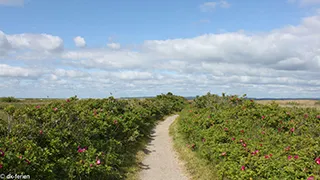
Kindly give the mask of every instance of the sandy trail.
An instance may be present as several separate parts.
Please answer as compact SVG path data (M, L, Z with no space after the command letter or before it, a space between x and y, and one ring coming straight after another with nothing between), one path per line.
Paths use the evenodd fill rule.
M175 115L167 118L166 120L159 123L154 130L151 141L148 145L145 151L148 154L141 164L142 171L140 173L140 179L143 180L188 180L187 176L182 172L182 165L179 161L177 155L173 149L173 145L171 137L169 135L169 127L179 115Z

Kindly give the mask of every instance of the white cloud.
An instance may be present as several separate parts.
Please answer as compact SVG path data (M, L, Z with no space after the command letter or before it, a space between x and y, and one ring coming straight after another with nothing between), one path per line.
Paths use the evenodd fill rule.
M18 34L8 35L1 31L0 32L0 51L8 53L9 50L26 50L47 51L59 51L63 50L63 40L59 37L46 34L26 34L28 33Z
M226 1L224 0L220 0L222 1L218 1L216 2L214 1L210 2L206 2L200 5L200 10L204 12L207 12L212 11L218 7L225 8L229 8L231 6L230 3L229 3Z
M19 41L12 41L12 35L0 34L0 52L3 51L2 58L23 60L24 59L59 59L63 63L58 62L48 70L45 66L35 73L33 66L21 66L6 64L0 65L0 79L3 83L0 89L0 93L5 95L12 92L20 86L24 88L29 95L35 94L34 87L38 87L37 94L43 94L51 93L56 96L65 96L77 94L83 97L97 96L104 97L112 91L115 96L153 95L170 91L176 93L187 95L203 94L209 91L216 93L225 92L260 97L290 97L294 96L301 97L319 97L320 87L320 42L316 41L320 36L320 15L303 18L298 26L287 26L267 32L251 33L243 31L214 34L206 34L191 38L159 40L147 40L134 50L115 45L99 48L88 48L72 50L66 49L62 52L57 53L49 51L47 47L26 45ZM12 81L13 76L16 79L28 79L29 85L20 85ZM28 53L14 51L28 47ZM33 61L28 61L30 65ZM42 35L33 35L37 37Z
M5 64L0 64L0 77L13 78L11 77L29 78L36 78L42 74L42 72L36 69L32 68L27 68L12 66Z
M0 5L15 6L20 6L24 4L24 0L0 0Z
M74 38L75 45L78 47L85 47L86 46L86 42L84 38L80 36L78 36Z
M0 32L0 56L6 54L7 54L8 50L11 49L11 45L8 40L5 34L1 31Z
M110 43L106 45L108 46L108 47L112 49L120 49L121 45L118 43Z

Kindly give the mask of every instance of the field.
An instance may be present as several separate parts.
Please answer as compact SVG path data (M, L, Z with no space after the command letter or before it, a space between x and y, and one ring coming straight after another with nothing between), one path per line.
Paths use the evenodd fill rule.
M36 179L137 179L138 163L142 158L140 153L150 137L151 130L155 127L158 121L171 114L179 113L180 117L172 125L170 132L174 140L175 146L191 175L197 180L214 179L315 179L320 178L320 101L306 100L280 100L272 101L266 100L252 101L245 97L208 94L191 100L169 93L160 95L154 98L136 99L115 99L111 97L103 99L87 99L79 100L76 96L68 99L31 99L19 100L12 98L0 99L0 173L13 172L20 174L27 174Z
M320 100L274 100L275 104L276 103L283 107L291 107L295 106L305 108L311 108L315 107L316 108L320 108ZM267 104L271 104L273 101L273 100L258 100L255 102L266 105Z

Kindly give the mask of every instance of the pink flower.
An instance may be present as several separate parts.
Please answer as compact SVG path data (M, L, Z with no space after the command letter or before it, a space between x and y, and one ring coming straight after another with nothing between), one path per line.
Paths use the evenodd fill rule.
M101 163L100 159L97 159L96 164L98 165L102 164Z
M265 119L265 116L262 116L262 119Z
M245 170L245 166L242 166L241 169L241 171L244 171Z
M228 128L224 128L225 131L228 131Z
M220 155L225 156L226 154L226 152L224 152Z
M274 155L270 154L268 155L271 157Z
M59 109L55 107L54 109L53 107L53 111L57 111Z
M263 132L262 130L262 134L265 134L264 130Z
M314 176L310 176L310 178L309 176L307 180L314 180L315 179Z
M265 155L265 158L268 159L270 157L267 155Z
M240 141L242 144L244 142L241 138Z
M116 125L119 123L117 122L119 121L115 120L112 122Z
M4 157L5 155L4 151L0 149L0 157Z
M94 164L90 164L90 167L94 166L92 165Z
M248 146L244 143L241 145L244 147Z
M78 151L80 153L82 153L86 151L86 149L84 148L79 148Z
M22 159L22 156L20 154L19 159Z
M259 150L256 150L254 151L250 154L255 155L260 152L259 151Z
M40 107L40 105L38 105L37 104L36 109L39 109Z
M288 157L288 160L292 159L292 156L290 154Z
M70 99L67 99L66 102L70 102Z
M295 128L291 128L290 131L293 132L294 132Z
M233 141L236 139L233 137L232 140Z
M43 134L43 130L40 130L39 133L41 136Z
M294 159L298 159L299 157L300 156L296 155L295 154Z
M316 118L319 119L320 119L320 115L317 115Z
M315 161L319 166L320 164L320 157L319 157L315 159Z

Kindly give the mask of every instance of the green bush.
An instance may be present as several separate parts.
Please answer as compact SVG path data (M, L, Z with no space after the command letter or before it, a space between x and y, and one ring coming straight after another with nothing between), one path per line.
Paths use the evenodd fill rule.
M93 99L79 100L75 97L69 99L64 102L59 101L48 104L40 105L32 105L22 108L14 109L10 107L6 109L10 115L11 119L0 121L0 174L5 173L27 174L33 179L123 179L127 169L131 162L130 160L134 157L140 142L146 137L150 135L151 130L159 119L176 111L182 110L186 101L184 98L169 94L167 95L160 95L155 98L142 101L134 99L132 100L119 100L111 97L106 99ZM7 129L10 125L10 131Z
M219 173L214 175L222 179L306 179L313 175L316 179L320 177L320 159L316 159L320 157L320 112L314 108L301 109L296 107L292 108L287 107L283 108L274 103L270 105L260 105L251 100L245 100L244 97L230 96L219 97L216 95L207 94L207 96L197 97L192 105L183 110L178 126L178 132L182 134L186 143L201 159Z
M7 103L16 102L20 102L20 100L13 97L0 97L0 102L9 102Z

